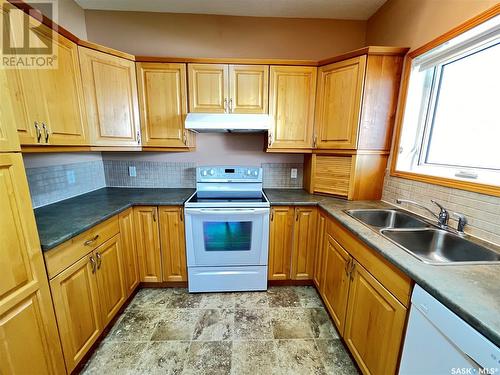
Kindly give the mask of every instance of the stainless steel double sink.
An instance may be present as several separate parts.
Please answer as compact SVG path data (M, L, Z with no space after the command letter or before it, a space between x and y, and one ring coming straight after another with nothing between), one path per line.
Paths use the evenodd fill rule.
M482 264L500 263L500 251L492 245L484 244L479 240L458 235L450 230L441 229L426 219L403 210L395 209L351 209L344 212L376 231L409 253L425 263L437 265Z

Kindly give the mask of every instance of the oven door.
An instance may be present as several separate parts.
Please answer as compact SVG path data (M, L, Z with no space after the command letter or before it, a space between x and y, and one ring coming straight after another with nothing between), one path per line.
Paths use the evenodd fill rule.
M230 265L235 266L242 265L267 265L269 229L269 208L185 208L185 215L187 260L189 266L223 266Z

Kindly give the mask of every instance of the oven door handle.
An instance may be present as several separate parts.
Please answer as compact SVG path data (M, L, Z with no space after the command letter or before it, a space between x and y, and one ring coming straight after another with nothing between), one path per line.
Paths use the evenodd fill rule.
M245 208L237 209L239 208L229 209L205 208L186 208L185 211L186 214L246 214L250 214L269 213L269 208Z

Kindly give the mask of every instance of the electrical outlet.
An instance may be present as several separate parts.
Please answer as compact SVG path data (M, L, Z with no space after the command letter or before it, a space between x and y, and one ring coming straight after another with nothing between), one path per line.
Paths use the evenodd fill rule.
M75 171L73 170L68 170L67 172L66 170L67 183L70 185L75 184L76 180Z
M136 177L137 175L136 171L136 167L134 166L130 166L128 167L129 171L129 176L132 177Z
M291 172L290 175L291 179L295 179L297 178L297 174L298 172L297 168L291 168Z

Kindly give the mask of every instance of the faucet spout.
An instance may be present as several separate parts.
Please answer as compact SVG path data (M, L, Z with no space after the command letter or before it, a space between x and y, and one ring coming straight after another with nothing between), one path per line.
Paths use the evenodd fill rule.
M441 227L447 227L449 218L449 214L447 210L440 204L437 202L433 200L431 200L431 202L437 205L440 209L440 213L438 214L435 213L427 207L417 202L405 199L398 198L396 201L397 204L407 203L421 208L426 210L428 212L434 217L438 220L438 225Z

